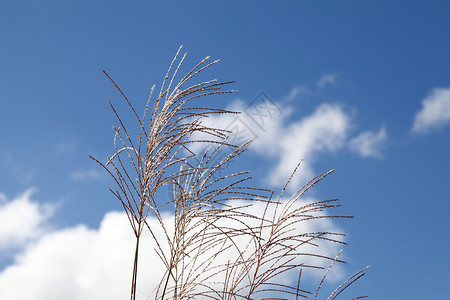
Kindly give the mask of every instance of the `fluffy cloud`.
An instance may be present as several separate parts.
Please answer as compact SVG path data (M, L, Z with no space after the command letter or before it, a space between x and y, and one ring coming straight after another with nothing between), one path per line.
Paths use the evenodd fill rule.
M263 96L256 103L254 102L245 107L242 101L234 102L228 109L243 112L239 115L224 115L211 117L203 121L208 125L226 128L231 131L230 140L238 144L249 140L253 140L249 150L254 151L262 156L270 157L276 161L276 166L267 179L272 184L279 186L283 185L291 174L296 164L303 159L302 169L293 179L292 190L316 175L312 165L321 153L332 152L344 148L351 126L351 115L344 111L342 107L336 104L325 103L318 106L313 113L305 117L288 122L288 117L292 115L293 109L289 107L281 108L279 104Z
M98 229L90 229L82 225L70 228L48 232L34 243L29 243L15 258L14 263L0 272L0 299L16 300L23 299L48 300L65 299L69 300L110 299L123 299L128 296L130 286L132 262L135 241L126 215L120 212L109 212L104 217ZM138 290L138 299L144 299L150 294L161 278L164 267L153 250L155 246L147 233L141 241L141 253L139 261ZM295 229L291 234L322 231L339 231L330 219L318 219L305 222L297 223ZM319 242L319 246L305 245L304 252L311 251L315 253L334 257L339 250L340 245ZM150 218L149 223L159 241L164 239L164 234L157 220ZM318 263L325 266L330 262L319 262L318 258L303 256L305 264ZM263 211L263 204L259 203L252 207L247 207L246 210L253 213ZM163 216L168 228L173 228L173 215L169 214ZM227 263L227 253L223 252L215 263ZM342 268L336 264L335 277L342 277ZM308 204L312 200L304 200L296 205ZM314 278L318 279L324 272L319 272Z
M135 242L126 215L118 212L110 212L105 215L99 229L89 229L83 225L47 233L40 238L36 243L30 244L20 253L16 256L14 264L9 266L0 273L0 299L34 299L38 300L43 299L51 300L55 299L123 299L127 297L131 283L132 257ZM151 291L150 287L154 286L159 279L159 271L163 270L163 266L154 255L147 255L141 255L140 264L142 268L138 299L144 299ZM149 239L142 241L142 251L153 252L148 243Z
M417 134L424 134L442 127L450 122L450 88L434 88L431 92L426 98L422 100L422 109L416 113L413 125L411 131Z
M363 157L369 157L382 158L383 156L382 151L381 151L387 138L386 128L383 125L378 132L371 131L367 131L360 134L356 137L350 140L349 145L350 150L359 154Z
M54 208L53 206L39 203L32 200L31 197L33 193L32 188L20 195L9 201L4 194L0 194L0 250L8 248L21 246L28 242L37 238L43 234L48 229L46 223L46 222L53 212Z
M277 166L270 176L270 180L273 184L282 185L291 173L296 162L304 158L304 163L298 176L294 177L293 187L298 186L315 176L312 165L317 159L319 154L325 152L334 152L342 148L345 144L350 128L351 117L338 105L325 103L319 106L311 115L287 125L278 134L274 133L273 139L262 141L254 144L259 147L258 151L262 152L270 144L278 148L274 151L278 154L278 162Z
M19 299L119 299L126 298L131 272L130 267L131 263L130 252L132 254L133 238L130 234L127 217L121 213L108 213L98 230L91 230L82 225L49 233L43 236L35 243L28 245L24 251L16 256L14 264L8 267L0 273L0 299Z

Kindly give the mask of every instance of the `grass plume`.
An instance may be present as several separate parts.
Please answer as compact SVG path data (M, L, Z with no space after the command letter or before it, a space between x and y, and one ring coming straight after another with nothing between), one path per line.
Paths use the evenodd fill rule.
M109 103L120 126L115 126L114 153L105 163L91 157L107 171L115 181L115 188L109 188L123 206L136 239L131 285L130 300L136 299L136 295L140 242L143 231L148 230L156 245L154 250L165 266L164 274L151 295L156 299L278 299L309 297L313 293L300 289L301 271L306 268L324 268L317 264L305 264L301 257L313 257L331 262L330 268L339 259L321 255L313 251L305 251L306 246L317 246L319 242L344 244L341 233L323 231L296 233L296 227L303 223L324 218L350 218L346 216L328 215L323 211L340 206L337 200L322 201L299 205L299 198L333 171L317 176L289 197L285 195L286 189L300 164L295 169L277 198L272 190L254 187L251 183L251 177L247 171L224 174L225 165L241 156L247 149L249 142L241 145L230 143L228 139L229 132L223 129L204 125L201 120L215 114L236 114L231 111L209 107L199 107L194 104L197 98L235 92L227 87L234 82L219 82L215 80L195 82L196 76L218 63L207 56L176 82L187 54L180 55L181 46L171 63L158 92L152 87L150 96L141 115L110 76L104 71L107 77L123 97L139 127L129 129L113 104ZM364 275L364 269L339 286L327 299L334 299L351 284ZM293 285L280 282L281 277L298 271L298 279ZM150 216L156 219L163 233L162 237L157 235L147 220ZM174 218L173 223L168 224L163 217L163 211L172 210ZM194 143L204 144L206 150L194 153L189 146ZM170 187L172 197L167 201L160 195ZM314 295L315 300L322 285L323 279ZM218 159L218 152L227 154ZM259 207L257 214L251 207Z

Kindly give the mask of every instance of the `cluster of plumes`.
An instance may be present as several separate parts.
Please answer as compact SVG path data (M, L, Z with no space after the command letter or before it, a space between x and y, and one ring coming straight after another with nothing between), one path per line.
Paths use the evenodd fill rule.
M229 143L227 137L230 132L223 129L204 126L201 121L212 114L229 114L234 112L218 109L192 106L191 102L199 97L236 92L222 89L232 82L219 82L212 80L183 87L197 75L219 61L208 62L209 57L205 58L175 84L174 81L186 57L186 52L174 69L180 51L180 47L168 70L159 93L150 112L148 108L154 91L153 87L142 117L138 115L133 105L109 76L104 72L120 92L129 106L140 127L137 137L128 129L112 104L110 103L121 127L115 128L114 153L104 164L93 158L106 169L115 181L117 188L110 191L121 201L136 238L136 244L131 293L131 300L135 299L140 238L144 229L148 229L156 245L155 250L165 266L165 273L158 286L154 288L154 299L280 299L288 297L306 297L314 295L299 288L301 269L306 268L323 268L318 265L309 265L302 262L301 257L315 256L333 263L339 259L303 251L306 246L316 245L317 241L342 243L341 234L330 232L306 232L299 234L293 232L300 223L316 219L344 217L327 215L322 211L340 205L333 200L297 205L298 199L310 188L331 172L316 177L290 197L283 196L290 179L278 197L274 197L272 191L253 187L249 183L251 176L246 172L223 174L224 166L244 152L249 144L236 145ZM329 299L333 299L350 284L365 274L361 271L336 289ZM158 220L165 238L157 238L155 231L146 221L150 217ZM283 276L298 271L298 279L294 285L279 281ZM205 144L205 150L200 153L193 153L188 146L193 143ZM170 210L174 216L173 224L165 224L162 214ZM256 214L247 208L258 204L262 209ZM169 187L171 198L167 200L162 196ZM217 160L218 152L227 154ZM321 283L314 296L316 300Z

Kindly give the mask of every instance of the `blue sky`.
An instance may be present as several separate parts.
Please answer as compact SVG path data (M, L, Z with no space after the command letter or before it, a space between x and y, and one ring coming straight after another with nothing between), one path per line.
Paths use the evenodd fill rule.
M446 257L449 248L450 148L450 6L446 1L338 1L226 2L197 1L189 4L181 1L156 2L128 1L2 1L0 5L0 196L0 287L13 286L14 278L41 279L40 269L31 263L39 258L53 256L44 245L70 234L95 236L107 213L122 209L106 188L113 183L87 156L105 158L113 152L114 117L107 102L120 103L120 97L101 70L106 70L138 107L143 108L152 84L159 85L172 58L180 45L189 53L186 67L192 66L207 55L222 61L203 76L233 81L238 93L212 98L215 107L244 109L263 91L279 109L281 113L273 116L264 128L254 127L257 137L240 166L254 171L257 184L278 189L287 171L303 157L306 163L299 173L299 183L309 175L337 169L310 194L317 199L341 198L343 206L338 213L354 215L356 219L333 224L348 235L344 255L348 263L342 270L346 275L370 264L368 275L352 289L355 294L367 293L378 299L443 299L450 265ZM5 299L24 299L4 289ZM79 262L73 261L58 271L65 272ZM233 120L217 119L218 124L226 126ZM82 255L69 254L63 259L78 259ZM95 298L90 294L80 294L78 299ZM42 291L43 299L53 299ZM87 246L83 251L94 257Z

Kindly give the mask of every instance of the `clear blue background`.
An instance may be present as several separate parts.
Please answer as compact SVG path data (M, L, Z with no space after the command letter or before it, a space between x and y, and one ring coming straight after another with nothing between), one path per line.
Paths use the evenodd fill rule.
M298 84L313 84L323 73L336 73L346 81L346 85L297 104L296 113L306 115L322 101L338 101L357 109L356 123L358 127L374 129L386 124L388 137L384 160L360 158L348 152L322 156L314 168L319 171L335 168L336 172L317 188L317 195L324 198L339 197L344 203L341 213L355 215L355 220L338 223L348 235L349 246L344 250L351 271L370 264L369 275L352 289L356 292L371 294L374 299L443 299L448 298L450 229L449 213L450 209L450 126L420 138L409 133L414 115L421 107L421 102L433 87L450 87L450 3L446 1L164 1L0 1L0 192L12 197L30 187L37 188L36 198L43 201L63 203L51 220L58 228L83 223L95 228L106 211L121 208L108 191L109 180L75 181L70 178L71 172L94 167L87 155L104 158L112 152L113 115L108 106L108 99L119 104L120 98L101 70L106 69L132 100L144 103L153 84L159 84L174 54L181 44L189 53L188 66L208 55L222 60L209 74L222 80L236 80L235 88L239 90L238 97L250 101L262 90L275 99L280 99ZM217 97L217 107L225 107L232 97ZM250 157L246 166L258 169L257 161ZM3 266L7 264L9 255L2 255Z

